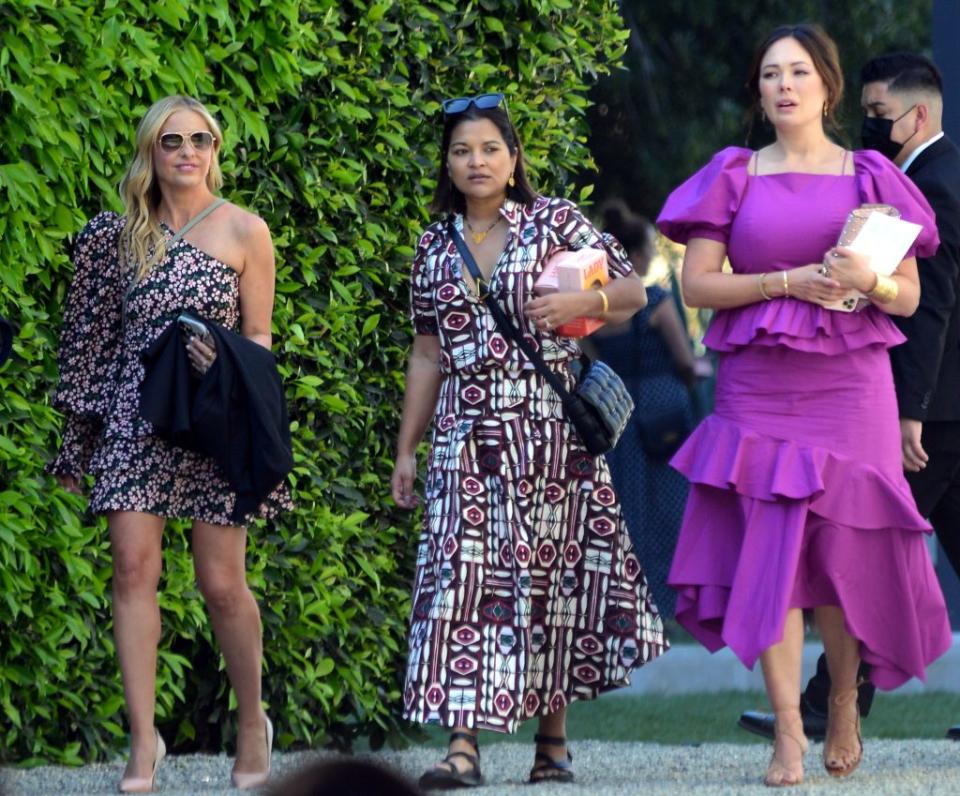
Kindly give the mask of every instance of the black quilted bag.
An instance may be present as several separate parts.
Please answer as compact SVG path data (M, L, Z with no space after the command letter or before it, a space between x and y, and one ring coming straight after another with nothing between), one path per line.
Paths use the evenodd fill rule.
M487 290L481 289L483 299L490 310L501 332L515 342L535 368L559 395L567 418L573 425L586 449L594 456L605 453L614 448L626 425L635 406L621 378L607 365L601 361L592 361L584 355L581 360L583 364L574 392L568 391L556 373L550 369L517 328L512 324L499 304ZM485 289L485 282L471 253L451 220L448 224L448 230L476 284Z

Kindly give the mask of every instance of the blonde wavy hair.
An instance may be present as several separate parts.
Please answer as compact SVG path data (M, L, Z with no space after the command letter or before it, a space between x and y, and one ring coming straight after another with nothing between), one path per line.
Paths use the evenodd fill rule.
M219 124L202 103L188 96L172 95L155 102L148 110L137 128L136 139L137 151L120 184L119 190L125 209L125 224L120 236L119 251L121 262L129 262L133 268L136 282L142 279L166 255L166 244L157 213L161 197L160 187L156 179L153 158L161 130L171 115L180 110L190 110L202 116L215 139L210 167L205 181L211 192L217 193L223 185L223 179L218 160L222 134Z

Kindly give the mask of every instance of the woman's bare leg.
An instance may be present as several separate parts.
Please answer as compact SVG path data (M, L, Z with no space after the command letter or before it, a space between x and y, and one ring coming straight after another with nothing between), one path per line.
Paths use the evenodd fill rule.
M207 605L215 635L225 661L228 677L236 695L238 708L238 735L234 772L255 773L267 770L266 726L261 700L262 629L258 604L247 586L245 565L246 533L244 528L215 525L198 521L193 524L192 546L198 585Z
M774 785L799 783L803 777L803 754L807 747L799 707L803 637L803 618L801 609L790 609L787 614L782 641L764 651L760 657L768 698L776 718L774 752L767 774L767 784Z
M109 514L108 521L113 563L113 619L115 642L120 666L131 736L131 752L123 777L150 777L156 754L156 738L154 726L157 648L160 636L160 618L157 591L162 568L161 542L164 524L164 518L139 512L122 511Z
M824 762L830 768L843 770L853 764L862 754L862 746L858 737L857 690L857 681L860 662L859 642L847 632L842 611L837 606L822 606L815 609L815 618L823 640L831 679L827 736L824 748Z

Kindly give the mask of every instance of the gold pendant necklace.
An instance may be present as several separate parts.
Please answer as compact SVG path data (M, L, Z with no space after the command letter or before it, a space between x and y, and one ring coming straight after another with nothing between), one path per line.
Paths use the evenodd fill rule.
M465 222L468 229L475 244L481 244L488 235L499 223L502 217L498 215L498 216L494 221L487 229L480 232L476 232L468 219L464 215Z

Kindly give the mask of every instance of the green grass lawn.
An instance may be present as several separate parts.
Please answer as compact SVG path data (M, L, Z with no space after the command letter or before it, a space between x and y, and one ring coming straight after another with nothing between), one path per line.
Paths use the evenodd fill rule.
M737 727L737 719L742 711L750 709L767 710L766 696L758 692L722 692L711 694L694 694L678 696L623 696L607 695L593 701L573 703L568 718L569 739L591 739L615 741L643 741L674 745L724 742L746 744L768 742ZM864 737L942 739L948 727L960 723L960 694L942 692L919 695L891 695L878 692L871 714L863 723ZM481 733L481 744L497 741L531 742L536 722L529 722L516 735L505 736L488 732ZM425 745L441 747L446 744L447 730L427 728Z

